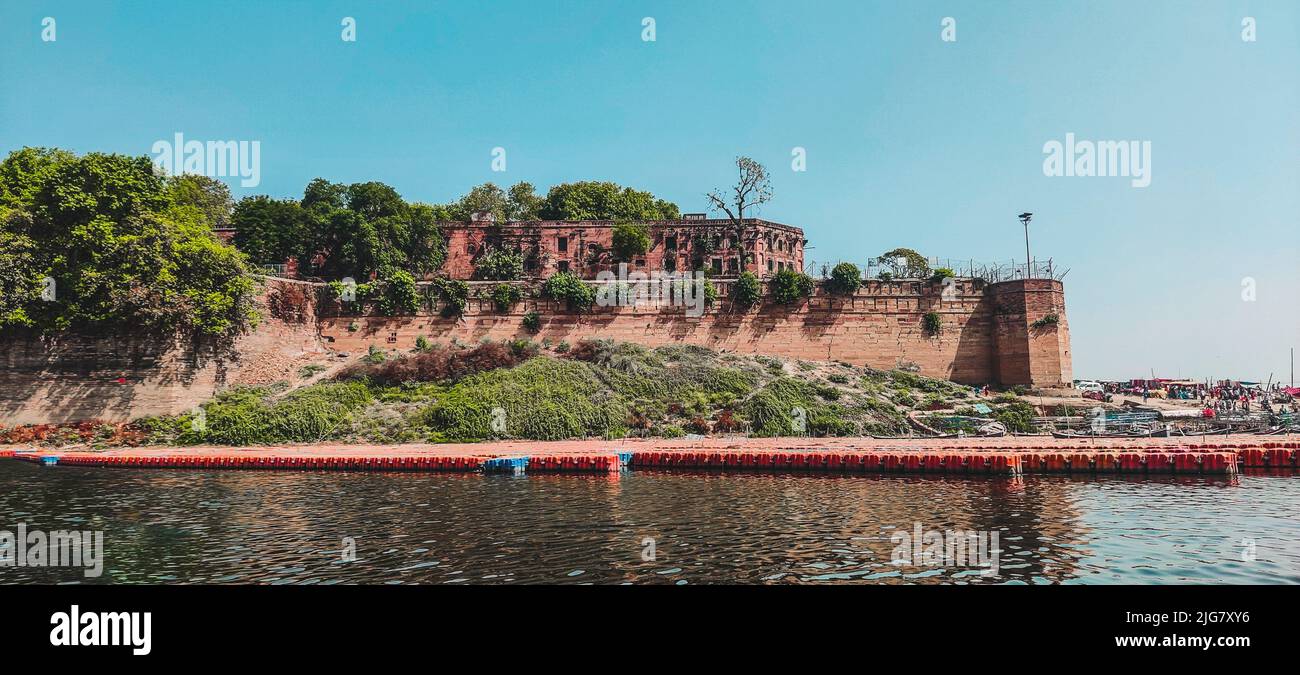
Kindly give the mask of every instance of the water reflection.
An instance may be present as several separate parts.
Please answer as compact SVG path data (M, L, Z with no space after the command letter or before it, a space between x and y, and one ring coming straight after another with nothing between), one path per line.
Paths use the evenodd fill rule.
M86 469L0 461L0 530L25 521L30 528L105 530L105 573L99 579L84 579L78 569L0 568L0 582L83 583L865 583L1272 583L1300 581L1300 523L1288 515L1300 494L1300 481L1291 476L1244 476L1239 479L1029 477L1023 480L905 476L856 477L636 472L620 476L511 476ZM981 576L978 569L893 564L891 535L918 522L927 530L998 531L1001 548L998 577ZM342 555L346 536L356 542L356 560Z

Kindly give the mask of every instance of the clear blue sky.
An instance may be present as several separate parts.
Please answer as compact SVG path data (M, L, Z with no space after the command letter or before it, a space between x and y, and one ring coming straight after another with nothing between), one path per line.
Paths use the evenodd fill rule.
M602 178L652 191L691 211L704 211L703 191L730 183L734 155L752 155L770 168L776 197L760 215L803 227L811 241L808 262L861 261L899 245L931 255L998 262L1024 256L1018 212L1031 210L1034 254L1071 268L1066 284L1076 377L1185 376L1284 377L1300 325L1300 2L1280 1L1078 2L651 1L383 2L5 2L0 9L0 152L30 145L148 154L153 143L181 130L187 138L260 140L262 185L233 192L297 196L310 178L389 182L408 199L445 203L481 181L551 183ZM1071 132L1090 140L1144 140L1152 143L1152 183L1135 190L1125 178L1043 176L1043 144ZM491 148L507 148L508 172L490 172ZM344 15L357 18L357 42L339 39ZM794 146L807 148L808 171L790 171ZM40 41L41 18L57 20L57 42ZM940 41L941 19L957 19L957 42ZM1241 41L1241 19L1256 18L1257 42ZM643 43L641 20L655 17L658 40ZM1255 279L1258 300L1242 302L1242 278Z

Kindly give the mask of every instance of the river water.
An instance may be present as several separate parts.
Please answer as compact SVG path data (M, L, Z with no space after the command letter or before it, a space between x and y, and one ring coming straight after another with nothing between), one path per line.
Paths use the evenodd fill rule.
M0 460L0 530L92 530L104 532L103 575L88 579L80 568L0 567L0 583L488 584L509 583L803 584L1275 583L1300 583L1300 475L1244 475L1236 479L1036 476L1012 479L630 472L608 476L530 476L91 469ZM998 569L914 557L899 535L916 533L976 530L987 536Z

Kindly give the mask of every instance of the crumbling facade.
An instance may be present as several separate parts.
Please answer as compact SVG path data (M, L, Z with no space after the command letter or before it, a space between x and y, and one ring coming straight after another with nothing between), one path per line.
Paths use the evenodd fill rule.
M454 279L474 279L476 263L482 255L498 247L518 250L524 255L526 277L543 278L564 270L590 280L603 271L616 271L620 262L627 262L629 272L683 272L698 269L710 270L715 277L734 277L747 270L761 277L786 269L803 271L803 251L807 242L800 228L759 219L746 219L742 228L748 260L742 267L739 253L737 228L728 220L704 218L702 214L688 214L680 220L636 223L647 227L650 243L646 253L625 261L616 260L612 250L615 221L529 221L498 223L483 215L467 223L440 223L447 245L447 256L441 272Z

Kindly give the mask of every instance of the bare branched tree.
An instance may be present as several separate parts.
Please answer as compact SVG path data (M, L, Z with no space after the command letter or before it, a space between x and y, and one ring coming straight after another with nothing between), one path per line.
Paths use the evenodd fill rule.
M753 254L747 250L748 235L752 226L745 224L745 212L769 201L772 197L772 190L765 167L752 158L741 156L736 158L735 162L739 175L737 183L730 188L730 194L726 194L723 190L716 189L706 195L713 210L722 211L730 222L729 228L736 236L736 244L739 250L741 272L747 271L749 264L753 262Z

